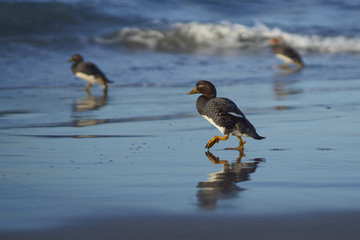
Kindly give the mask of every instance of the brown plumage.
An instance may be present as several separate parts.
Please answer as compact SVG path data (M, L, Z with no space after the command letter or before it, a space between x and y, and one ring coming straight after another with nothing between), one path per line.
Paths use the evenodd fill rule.
M277 57L285 62L282 66L283 68L287 68L289 64L293 63L297 65L299 68L303 68L304 66L302 59L300 55L296 50L289 46L285 44L283 40L279 37L276 37L269 40L270 46L271 44L272 51L276 56Z
M203 94L197 99L196 106L199 113L219 130L224 136L224 137L215 136L208 141L205 148L211 148L214 144L219 142L219 140L227 140L230 135L233 135L237 137L239 141L239 146L234 149L243 150L245 142L244 142L241 137L249 137L260 140L265 138L257 134L255 127L250 122L241 111L234 102L227 98L216 97L216 88L211 82L203 80L197 82L193 90L188 93L188 95L199 93Z
M88 84L85 89L88 92L92 84L97 83L101 84L103 87L103 91L107 91L107 83L112 83L112 81L108 80L104 73L94 64L89 62L84 62L82 56L78 54L74 54L68 61L69 62L74 62L71 67L71 69L73 73L76 77L80 78L88 82Z

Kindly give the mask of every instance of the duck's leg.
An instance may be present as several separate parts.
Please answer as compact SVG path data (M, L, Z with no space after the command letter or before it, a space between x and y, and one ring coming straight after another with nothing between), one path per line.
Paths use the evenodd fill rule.
M295 62L300 69L303 68L303 64L300 62Z
M88 83L88 84L84 90L88 92L90 90L91 84L92 83Z
M105 80L101 77L100 78L100 82L102 86L102 89L104 92L107 91L107 84Z
M207 142L205 147L208 149L210 149L214 144L219 142L219 140L226 140L230 137L227 135L223 137L217 136L215 136L212 138Z
M242 140L241 136L235 136L238 138L239 142L239 146L235 148L225 148L228 150L237 150L242 151L244 149L244 145L246 142Z
M237 136L237 137L239 141L239 148L240 146L242 150L244 148L244 144L246 144L246 141L243 141L241 137L242 136Z
M288 63L285 63L279 66L283 69L285 69L289 68L288 65Z
M106 85L102 85L102 89L104 93L105 92L107 91L107 85L105 84Z

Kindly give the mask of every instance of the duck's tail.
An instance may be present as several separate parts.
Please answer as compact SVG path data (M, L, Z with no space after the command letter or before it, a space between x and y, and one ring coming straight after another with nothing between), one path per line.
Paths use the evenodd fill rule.
M265 139L266 138L259 135L257 133L256 136L253 137L254 139L259 140Z

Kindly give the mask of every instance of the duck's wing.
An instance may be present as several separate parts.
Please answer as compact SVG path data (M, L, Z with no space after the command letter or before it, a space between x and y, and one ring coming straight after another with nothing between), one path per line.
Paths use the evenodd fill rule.
M111 82L101 70L94 64L90 62L83 62L79 63L76 70L80 72L84 73L88 75L93 75L97 77L101 77L105 82L110 83L112 83Z
M283 55L291 59L296 62L302 63L302 59L299 53L293 48L289 46L276 46L278 47L274 47L273 50L274 53L277 54Z
M214 101L208 101L212 106L214 112L212 118L215 123L225 128L224 134L229 135L241 135L255 138L256 139L261 139L264 138L258 135L255 128L233 101L229 99L225 98L215 98Z
M245 118L245 116L242 112L233 101L227 98L219 98L221 97L213 99L217 101L214 101L215 105L216 103L216 107L221 114L224 115L228 115L232 116L236 118Z
M241 111L236 105L234 102L229 99L225 98L214 98L209 101L206 105L206 106L204 110L204 115L205 115L209 118L211 118L217 126L225 127L223 128L227 129L233 129L237 122L247 121L245 116Z

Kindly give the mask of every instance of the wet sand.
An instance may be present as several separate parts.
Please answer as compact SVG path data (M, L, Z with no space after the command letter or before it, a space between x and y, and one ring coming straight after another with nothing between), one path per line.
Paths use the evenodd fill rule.
M4 103L1 108L1 162L0 239L141 239L216 239L228 237L283 239L355 239L359 232L358 227L360 207L358 145L360 133L358 117L360 108L357 97L360 86L360 79L303 81L289 81L286 77L267 82L218 86L218 95L232 98L266 139L261 141L246 139L245 157L224 148L236 146L237 141L234 137L216 144L208 153L204 147L208 139L220 133L197 113L195 107L196 97L185 95L194 86L174 87L113 87L105 97L98 88L93 88L91 96L74 88L36 88L3 90L0 95Z
M140 239L171 239L178 240L187 239L191 240L202 239L228 239L232 238L251 239L327 239L331 240L346 239L353 240L358 239L360 231L358 225L360 218L360 214L339 214L335 214L277 217L252 217L248 218L230 217L223 216L214 218L210 217L185 216L177 217L158 217L154 216L150 217L110 218L102 218L90 219L78 222L75 225L54 229L0 233L1 239L11 240L16 239L42 240L45 239L84 239L88 240L97 239L131 239L135 240Z

